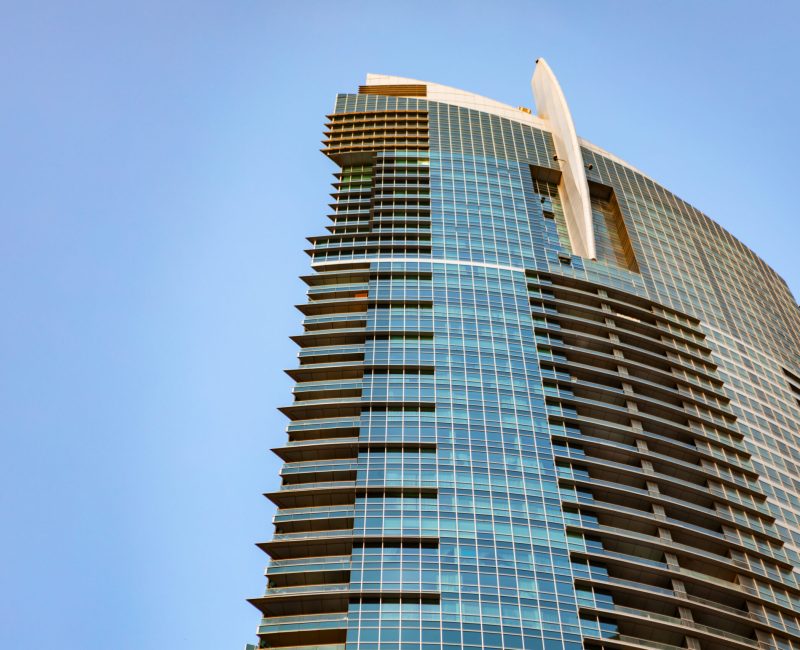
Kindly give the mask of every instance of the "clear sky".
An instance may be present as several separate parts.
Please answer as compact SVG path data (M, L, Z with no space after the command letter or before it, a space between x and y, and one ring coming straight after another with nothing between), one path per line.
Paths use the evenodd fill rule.
M515 105L531 105L529 82L535 58L544 55L559 78L581 135L625 159L701 209L750 246L800 292L796 196L800 166L798 123L800 48L798 3L710 1L352 2L145 0L135 2L6 0L0 4L0 262L0 397L2 533L0 537L0 647L7 650L44 646L67 650L237 650L253 639L259 615L244 599L262 593L265 558L252 544L271 535L271 511L261 492L276 488L278 464L267 450L283 442L285 421L275 408L290 401L290 382L280 369L294 365L296 349L287 336L298 331L305 286L296 277L308 270L305 236L322 232L333 166L319 151L324 119L337 92L353 92L368 71L395 74L456 86Z

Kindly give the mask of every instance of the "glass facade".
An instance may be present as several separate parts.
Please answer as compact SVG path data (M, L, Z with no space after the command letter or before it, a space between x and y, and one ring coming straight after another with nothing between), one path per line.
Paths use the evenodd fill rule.
M582 142L597 258L573 256L559 161L552 134L535 117L462 92L452 102L432 84L408 81L362 86L359 93L338 95L323 150L338 166L327 233L311 238L309 287L299 343L293 403L281 409L289 419L288 440L274 451L285 461L280 489L266 496L277 506L273 540L259 544L269 557L266 594L250 601L262 611L258 647L333 650L504 648L523 650L800 648L800 433L800 322L795 301L784 282L754 254L707 217L611 154Z

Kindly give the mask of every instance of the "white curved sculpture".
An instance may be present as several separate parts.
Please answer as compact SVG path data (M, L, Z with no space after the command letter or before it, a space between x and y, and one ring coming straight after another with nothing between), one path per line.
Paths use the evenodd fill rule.
M539 118L546 122L553 137L557 158L562 174L560 185L563 208L573 253L582 257L596 259L592 214L588 183L586 177L584 163L575 129L567 103L556 77L543 58L538 58L531 82L532 90Z

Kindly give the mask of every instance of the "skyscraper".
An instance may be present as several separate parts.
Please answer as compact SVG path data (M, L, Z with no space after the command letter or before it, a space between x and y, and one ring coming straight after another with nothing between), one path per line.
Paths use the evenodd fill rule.
M328 232L311 238L307 301L300 306L304 330L292 339L300 346L293 403L281 409L288 418L288 440L274 450L284 462L281 488L266 495L277 507L274 538L259 545L269 556L266 594L251 601L265 615L258 629L260 647L336 650L502 648L544 650L589 648L731 650L800 648L800 322L797 305L783 280L758 257L713 221L625 162L577 136L561 89L546 63L539 59L532 82L537 110L517 108L439 84L372 74L356 94L338 94L322 150L337 165Z

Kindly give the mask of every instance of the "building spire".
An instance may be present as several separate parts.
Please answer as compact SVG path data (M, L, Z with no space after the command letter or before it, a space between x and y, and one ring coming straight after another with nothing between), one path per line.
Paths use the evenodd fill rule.
M534 99L539 117L547 122L553 138L556 154L556 158L562 173L560 185L565 218L573 251L576 255L592 259L596 257L590 196L584 163L575 129L566 99L554 74L544 59L539 57L531 82Z

